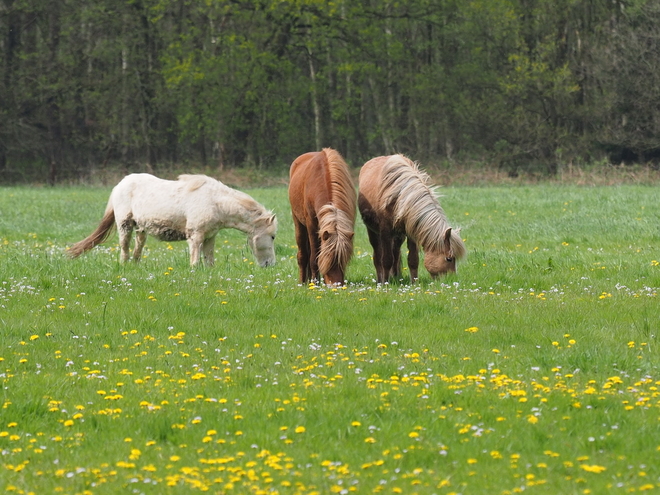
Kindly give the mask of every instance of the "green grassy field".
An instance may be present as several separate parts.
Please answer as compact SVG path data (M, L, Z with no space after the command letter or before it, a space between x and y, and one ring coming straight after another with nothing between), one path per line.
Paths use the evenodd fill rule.
M346 288L298 285L296 251L285 187L246 191L278 214L277 265L263 270L256 265L240 231L221 231L216 244L216 267L189 268L186 243L162 243L149 238L142 263L119 265L116 237L76 261L65 258L65 247L91 233L101 217L110 189L70 188L0 188L0 489L15 493L240 493L325 494L336 493L505 494L525 492L544 494L626 493L660 489L660 377L657 341L660 311L660 189L648 186L626 185L606 187L537 185L443 188L441 202L452 224L461 227L469 255L456 274L433 282L422 268L420 283L377 286L364 225L358 219L354 258L348 269Z

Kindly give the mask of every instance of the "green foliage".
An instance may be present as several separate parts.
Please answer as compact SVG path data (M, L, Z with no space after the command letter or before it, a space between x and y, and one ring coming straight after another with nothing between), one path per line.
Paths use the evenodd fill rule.
M89 178L109 164L151 171L170 164L219 168L246 165L271 168L289 164L299 154L323 146L335 147L355 166L376 155L399 151L428 162L476 157L513 174L532 168L554 174L567 162L600 158L608 151L613 160L650 161L658 159L657 124L652 114L658 103L655 52L658 10L651 0L600 3L589 0L538 1L502 0L459 2L454 0L364 1L306 1L148 0L39 2L32 0L4 0L0 23L2 77L0 81L0 166L5 180Z

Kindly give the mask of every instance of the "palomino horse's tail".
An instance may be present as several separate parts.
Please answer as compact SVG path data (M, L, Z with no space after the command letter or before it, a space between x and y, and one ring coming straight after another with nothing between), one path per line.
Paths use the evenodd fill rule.
M109 207L97 228L97 229L88 237L76 243L67 250L68 257L75 258L88 251L105 241L112 231L115 224L114 209Z

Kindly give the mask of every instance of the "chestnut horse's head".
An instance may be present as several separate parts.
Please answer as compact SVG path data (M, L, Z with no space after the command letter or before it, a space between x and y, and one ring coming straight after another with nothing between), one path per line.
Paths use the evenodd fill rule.
M424 265L427 270L433 279L450 272L455 274L456 270L456 259L465 256L465 248L461 238L457 232L452 232L452 228L447 228L443 235L442 241L439 249L424 251Z
M319 272L323 275L326 285L343 285L346 267L352 256L353 250L353 222L349 215L331 204L323 206L319 211L319 235L321 244L318 259Z

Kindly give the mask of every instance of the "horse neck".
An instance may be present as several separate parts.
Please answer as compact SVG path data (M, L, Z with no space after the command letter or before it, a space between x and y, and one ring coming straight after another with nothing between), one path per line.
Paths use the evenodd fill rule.
M233 195L234 197L232 207L231 206L229 217L226 221L226 227L234 228L248 235L253 235L255 232L255 221L264 214L263 207L252 198L245 194L239 191L235 191Z

